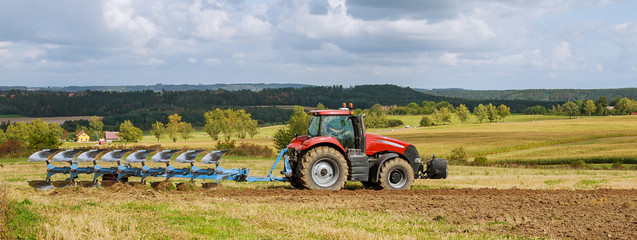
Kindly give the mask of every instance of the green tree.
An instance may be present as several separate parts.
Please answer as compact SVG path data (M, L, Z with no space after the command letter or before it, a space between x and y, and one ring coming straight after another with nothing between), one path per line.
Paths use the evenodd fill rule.
M596 107L595 103L591 100L587 100L584 102L583 109L584 113L590 116L591 115L596 112L597 107Z
M442 107L434 114L434 118L436 121L437 122L444 125L446 123L450 123L451 121L452 114L450 110L446 107Z
M250 119L246 124L247 124L246 129L247 134L252 138L258 134L259 132L258 126L258 122L259 121Z
M120 124L119 131L119 137L127 142L136 142L142 139L142 130L134 126L130 120L125 120L124 122Z
M28 125L24 122L16 122L14 123L9 125L5 133L5 139L8 140L15 140L20 141L26 143L28 142L29 134L30 130Z
M487 119L489 115L488 110L486 106L482 104L479 104L478 106L474 108L474 115L479 122L482 123L483 120Z
M62 136L63 129L58 124L52 123L47 123L39 119L36 119L31 122L28 127L29 131L28 138L28 145L31 149L36 150L50 148L54 148L58 147L63 143L59 140Z
M231 109L227 109L223 111L226 121L221 130L227 140L231 140L230 139L234 134L236 134L240 133L241 129L241 123L240 118L238 112L235 111Z
M627 98L620 98L615 105L615 109L618 115L619 114L632 114L632 113L637 111L637 104L634 100Z
M499 105L496 110L497 114L503 122L506 117L510 116L510 107L507 106L503 104Z
M430 116L424 116L421 118L420 125L422 127L434 126L435 124L433 120L432 120Z
M222 109L217 108L213 111L209 111L204 114L205 121L204 130L213 140L219 140L219 135L226 124L227 120Z
M439 110L443 108L447 108L448 110L453 111L454 109L453 105L446 101L442 101L436 104L436 108Z
M365 119L364 117L365 126L371 128L383 128L387 127L388 123L388 120L386 116L383 112L373 111L371 111L367 113Z
M168 117L169 121L167 125L166 123L166 128L168 135L173 142L177 142L177 136L179 132L180 128L181 116L179 116L176 112Z
M580 113L579 109L576 103L569 101L563 105L563 110L565 114L569 116L569 118L573 118L571 117L574 116L581 114Z
M183 141L187 141L187 139L192 138L192 134L194 131L194 127L193 129L192 124L185 122L180 122L179 133L179 135L185 140Z
M368 112L371 113L378 113L382 115L382 114L386 114L387 111L384 109L382 105L378 104L374 104L369 110Z
M530 107L529 107L524 110L523 113L523 114L528 115L544 115L548 113L546 107L538 105Z
M94 137L96 134L98 139L92 139L95 141L99 140L99 138L103 138L104 136L103 130L104 124L99 117L95 116L93 116L89 122L89 126L87 134L89 134L89 136Z
M156 122L152 124L152 127L151 134L154 135L157 140L158 143L165 133L166 130L163 123L158 121L156 121Z
M240 109L236 111L236 115L238 119L238 123L234 126L237 128L238 137L242 139L245 139L248 134L249 131L259 131L256 129L251 129L249 130L248 128L252 127L252 121L251 114L246 112L244 109Z
M295 136L306 135L308 131L310 116L306 113L304 108L300 106L294 106L293 114L290 117L286 125L280 128L274 133L274 137L275 147L279 150L286 148L289 143Z
M595 103L597 110L597 115L608 115L609 113L609 111L607 107L609 106L607 98L608 97L602 96L601 95Z
M497 108L490 103L490 104L486 106L488 115L487 114L487 119L491 122L498 120L499 116L497 110Z
M463 123L464 123L467 121L471 114L467 107L463 104L460 104L456 109L456 114L459 120Z
M326 110L329 108L326 108L323 104L319 102L316 107L316 110Z

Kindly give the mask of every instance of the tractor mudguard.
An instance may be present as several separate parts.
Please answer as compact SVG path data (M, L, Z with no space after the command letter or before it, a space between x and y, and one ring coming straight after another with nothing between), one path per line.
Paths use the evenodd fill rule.
M400 156L396 153L388 153L381 155L375 162L370 169L370 177L369 181L372 182L378 182L380 170L380 168L384 162L388 160Z

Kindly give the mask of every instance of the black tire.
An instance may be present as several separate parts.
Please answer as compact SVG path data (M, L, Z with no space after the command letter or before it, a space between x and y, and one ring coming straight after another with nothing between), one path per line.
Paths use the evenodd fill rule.
M304 154L300 161L298 168L298 178L303 187L313 190L340 190L345 184L347 180L348 168L347 162L342 154L334 148L328 147L317 147Z
M414 173L412 168L408 162L400 158L393 158L384 163L381 167L380 175L379 180L379 184L380 188L390 190L401 190L410 189L414 181Z
M293 177L289 178L289 181L291 185L295 188L300 189L305 189L305 188L301 182L298 177L294 176L296 177Z

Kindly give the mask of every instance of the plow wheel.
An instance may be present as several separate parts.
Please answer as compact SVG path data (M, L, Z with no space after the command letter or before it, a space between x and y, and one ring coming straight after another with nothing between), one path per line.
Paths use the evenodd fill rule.
M414 181L414 173L412 168L407 161L399 158L394 158L389 160L382 165L380 173L379 184L382 189L393 190L397 190L410 189L410 188Z
M348 166L342 154L333 148L329 147L317 147L307 152L302 158L298 168L298 179L303 187L313 190L340 190L344 185L347 179L348 170Z

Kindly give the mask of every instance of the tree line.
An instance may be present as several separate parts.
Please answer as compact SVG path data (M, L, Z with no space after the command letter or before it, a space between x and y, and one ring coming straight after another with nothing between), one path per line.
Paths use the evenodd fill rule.
M571 117L583 115L592 116L623 115L629 115L637 112L637 103L634 99L618 97L614 98L609 101L606 96L601 96L595 101L589 99L574 101L576 102L568 101L563 104L552 105L549 109L543 106L535 106L529 107L523 111L524 114L533 115L562 115Z
M0 91L0 114L16 114L34 117L65 116L103 116L104 128L110 130L116 130L120 124L127 120L134 122L141 128L147 130L157 121L161 121L176 112L187 122L191 123L194 127L201 127L205 125L203 114L211 109L220 108L244 109L260 124L285 122L293 110L272 107L276 105L290 105L313 106L320 102L330 108L338 108L342 102L353 102L358 108L367 109L378 103L385 106L399 105L404 106L413 102L431 101L440 102L444 101L455 105L464 104L471 109L480 104L504 104L510 107L512 112L521 112L528 107L538 105L549 107L558 103L551 102L507 100L487 101L443 97L426 94L410 88L399 87L394 85L362 85L349 88L334 86L264 89L260 91L241 90L235 91L223 90L153 91L114 92L110 91L93 91L89 90L74 92L14 90Z

